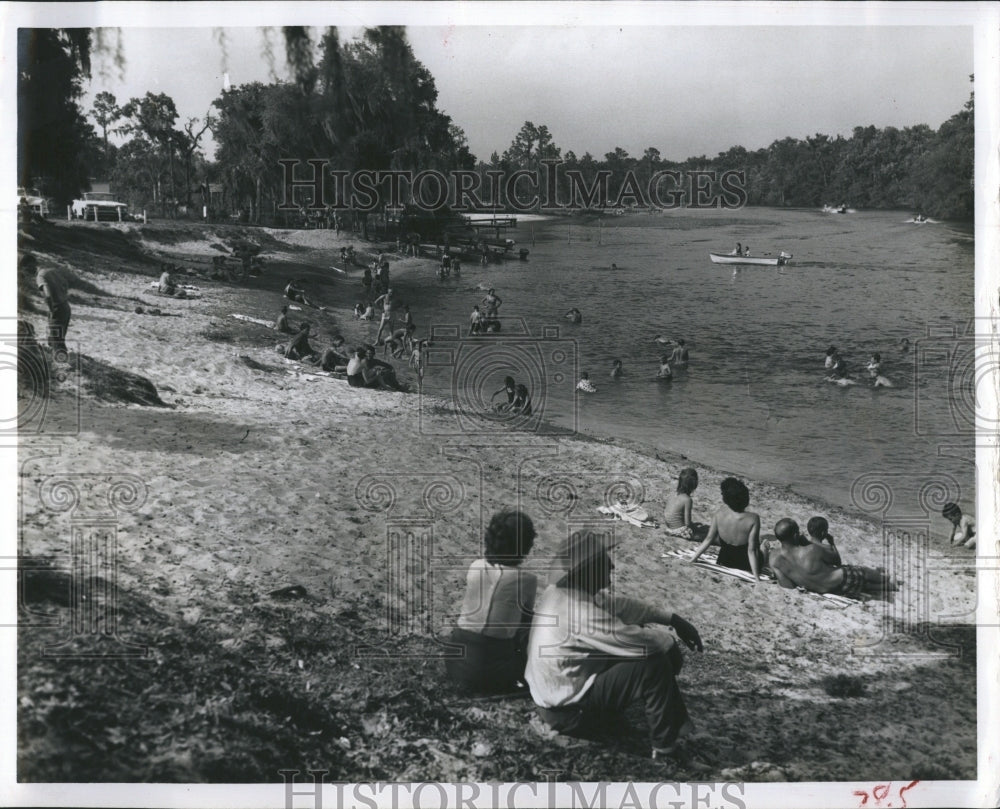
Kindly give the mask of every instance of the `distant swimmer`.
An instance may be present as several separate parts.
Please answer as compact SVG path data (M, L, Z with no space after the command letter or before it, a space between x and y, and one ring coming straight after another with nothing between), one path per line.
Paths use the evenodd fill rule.
M665 355L660 357L660 368L657 377L660 379L669 380L673 378L673 373L669 364L669 357Z
M564 317L568 319L575 324L580 324L582 321L582 314L578 309L574 307L565 313Z
M838 350L832 344L826 351L824 366L826 370L831 370L837 362L839 358Z
M908 353L910 349L910 341L905 337L900 340L899 345L899 351L902 353Z
M843 386L858 384L848 376L847 366L843 359L837 355L836 359L831 369L831 373L826 378L827 381Z
M623 374L623 367L621 359L615 359L610 373L611 378L616 379L620 378Z
M866 368L872 381L873 387L894 387L893 383L881 373L881 354L876 352L872 355Z
M588 372L583 372L579 381L576 386L577 390L587 393L596 393L597 389L590 380Z
M669 361L676 366L687 366L689 359L688 350L686 347L684 339L680 339L670 356Z
M675 341L672 339L661 335L654 337L654 341L664 345L669 345L674 344Z
M617 271L618 269L617 265L613 262L611 265L611 270L613 271Z

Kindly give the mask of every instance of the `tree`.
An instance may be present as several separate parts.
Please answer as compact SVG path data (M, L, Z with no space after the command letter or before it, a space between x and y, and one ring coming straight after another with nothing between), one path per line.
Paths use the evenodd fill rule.
M168 180L172 205L176 205L177 199L173 160L175 150L177 143L177 133L173 127L178 115L174 101L164 93L147 92L143 99L133 98L121 108L121 117L127 122L120 128L123 133L140 135L157 148L162 156L166 157ZM166 208L166 200L161 194L160 199L162 207Z
M92 105L92 113L94 118L101 130L104 143L105 154L109 150L108 129L121 117L121 111L113 94L107 91L101 91L95 98Z
M89 187L86 153L92 130L87 123L78 102L82 92L82 83L90 69L90 33L88 29L18 29L18 159L17 164L18 184L25 186L37 185L60 205L68 204L81 190Z

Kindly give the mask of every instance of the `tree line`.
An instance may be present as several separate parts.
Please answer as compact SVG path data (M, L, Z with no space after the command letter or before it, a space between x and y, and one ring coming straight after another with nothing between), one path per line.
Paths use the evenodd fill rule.
M491 171L540 170L543 160L561 160L560 191L568 193L566 171L577 171L588 183L602 171L610 173L610 187L617 190L629 172L643 184L658 171L744 172L747 203L753 205L811 207L845 203L857 208L906 208L939 218L973 218L974 113L973 99L935 131L925 124L902 128L855 127L850 136L817 134L800 139L786 137L756 151L735 146L717 155L667 161L654 146L635 158L619 146L599 158L559 148L547 126L526 121L504 152L479 161L470 152L464 131L438 108L434 77L415 57L401 26L367 28L357 40L342 43L337 28L326 28L316 41L306 28L283 28L292 81L246 84L223 91L203 118L190 118L181 125L174 100L160 92L120 102L108 92L98 94L88 112L79 103L89 71L93 38L87 29L20 29L18 35L18 183L38 187L62 206L89 186L89 177L107 178L125 202L167 215L207 202L207 183L222 184L226 213L241 210L246 221L265 222L289 196L279 159L320 159L341 170L476 170L484 177ZM209 130L218 148L213 162L205 158L201 143ZM109 132L127 139L118 147L110 141Z

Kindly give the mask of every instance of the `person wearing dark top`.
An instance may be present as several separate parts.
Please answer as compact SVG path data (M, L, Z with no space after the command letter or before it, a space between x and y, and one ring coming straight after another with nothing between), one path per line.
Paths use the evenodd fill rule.
M745 510L749 503L749 490L740 480L728 476L720 485L723 502L712 519L708 534L690 561L694 562L714 543L719 543L718 564L752 573L758 581L762 561L759 547L760 515Z

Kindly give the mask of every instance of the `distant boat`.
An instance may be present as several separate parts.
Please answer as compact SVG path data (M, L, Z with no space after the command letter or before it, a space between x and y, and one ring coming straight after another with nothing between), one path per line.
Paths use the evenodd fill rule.
M845 205L835 206L824 205L821 210L825 213L832 213L839 214L856 213L855 209L849 208Z
M724 254L710 253L711 262L719 264L751 265L766 266L784 266L793 256L782 251L778 256L774 257L765 256L761 257L730 254Z

